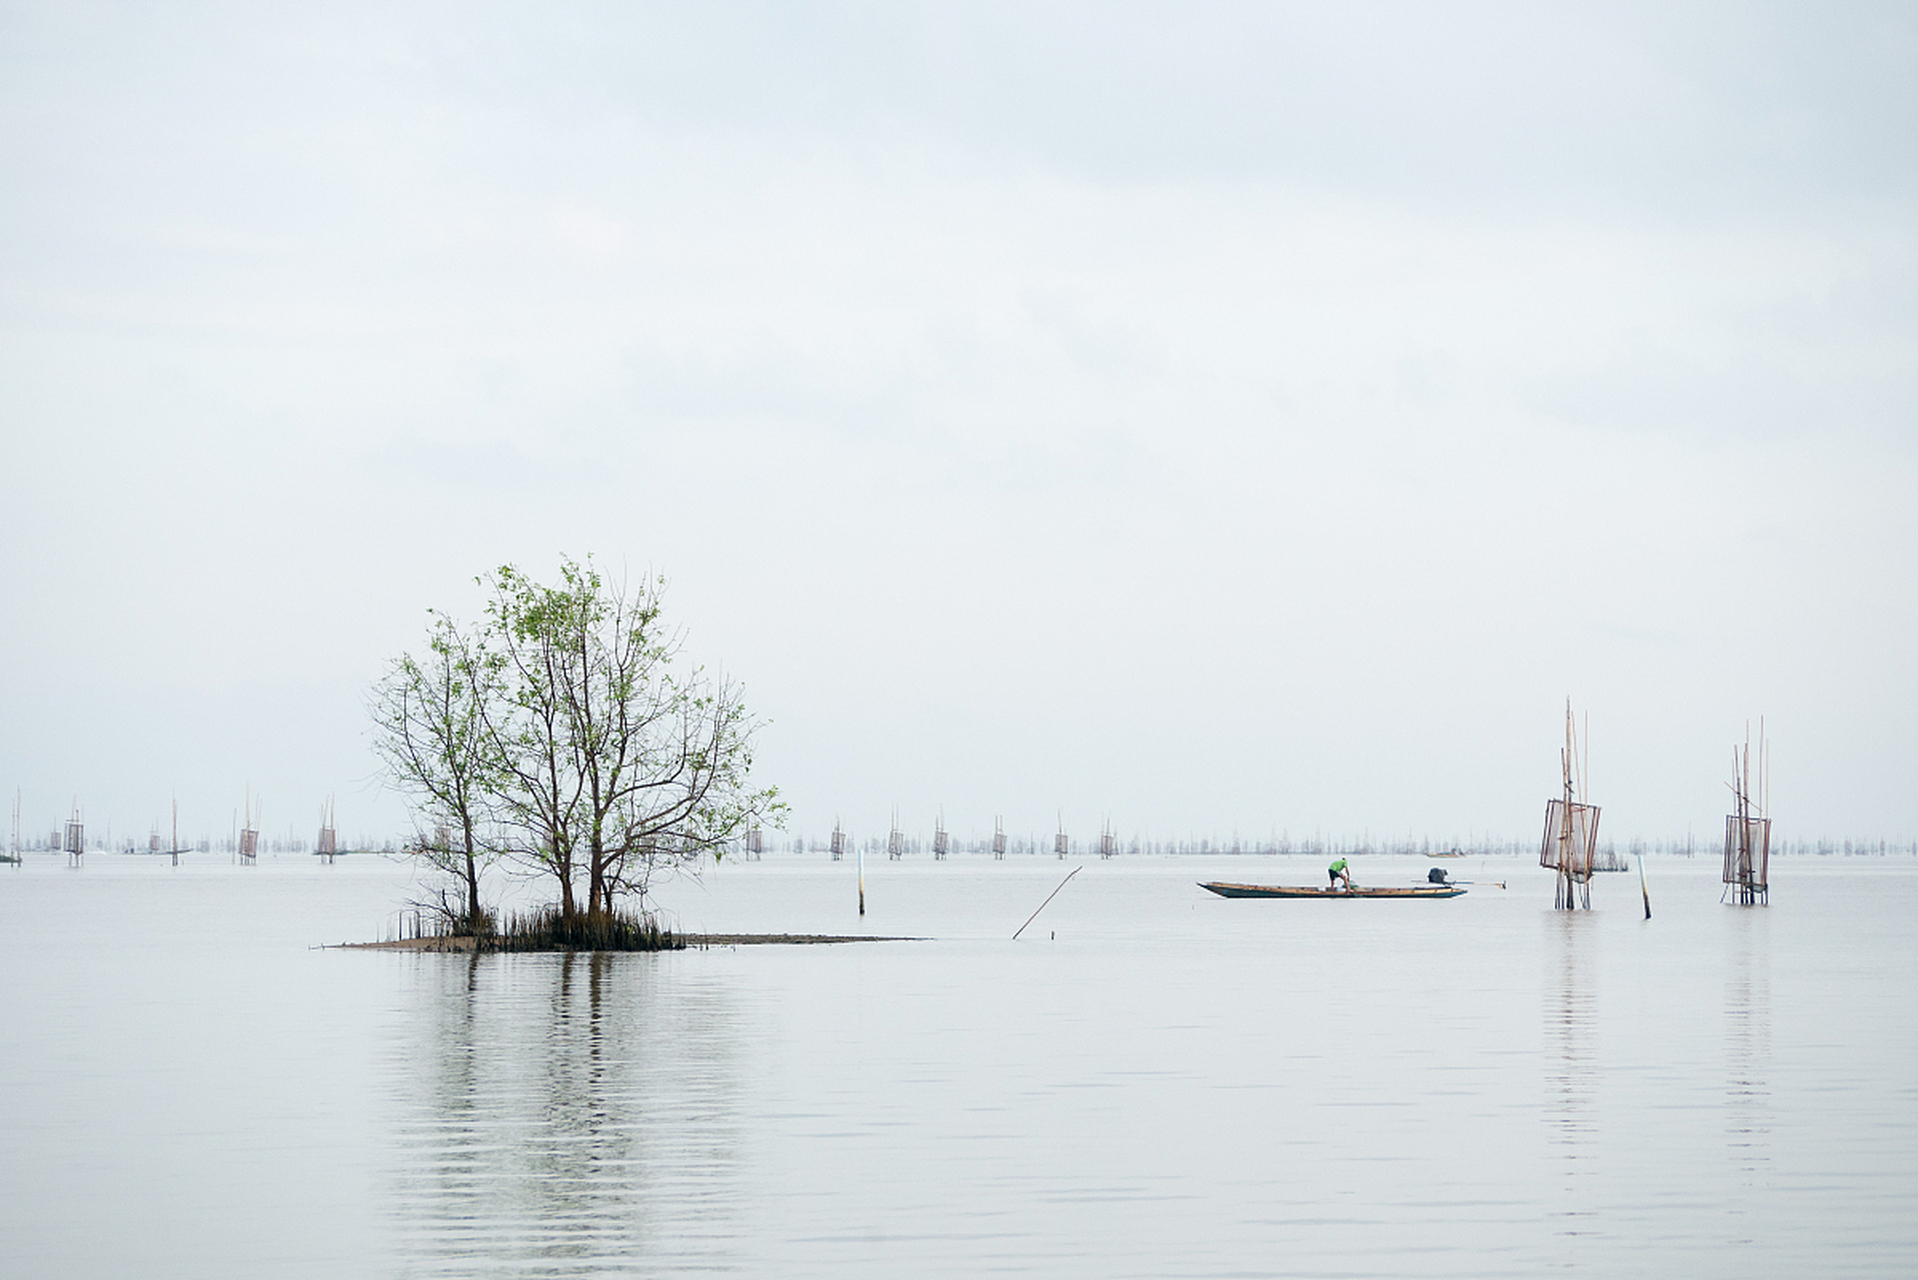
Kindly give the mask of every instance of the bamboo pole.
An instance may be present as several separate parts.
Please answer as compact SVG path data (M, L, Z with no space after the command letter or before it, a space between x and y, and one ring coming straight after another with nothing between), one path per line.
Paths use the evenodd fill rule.
M1013 936L1013 940L1017 940L1024 931L1073 877L1083 870L1083 865L1072 870L1048 896Z

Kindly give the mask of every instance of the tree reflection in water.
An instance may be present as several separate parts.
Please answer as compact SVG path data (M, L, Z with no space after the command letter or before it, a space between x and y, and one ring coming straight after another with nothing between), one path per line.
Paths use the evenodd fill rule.
M735 1021L722 988L689 975L671 956L564 954L411 957L418 1005L412 1031L400 1042L398 1182L391 1201L408 1274L472 1274L493 1271L556 1277L730 1269L727 1240L736 1237L741 1138Z

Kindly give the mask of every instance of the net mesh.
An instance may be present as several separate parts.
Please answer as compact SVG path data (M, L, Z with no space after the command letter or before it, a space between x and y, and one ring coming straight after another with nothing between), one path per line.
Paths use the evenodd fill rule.
M1574 880L1587 880L1592 874L1600 809L1596 806L1574 803L1568 806L1561 800L1552 800L1548 804L1541 848L1540 865L1562 870Z
M1757 887L1767 886L1769 832L1770 820L1763 818L1741 818L1728 814L1726 821L1726 836L1722 882L1728 884L1747 884Z

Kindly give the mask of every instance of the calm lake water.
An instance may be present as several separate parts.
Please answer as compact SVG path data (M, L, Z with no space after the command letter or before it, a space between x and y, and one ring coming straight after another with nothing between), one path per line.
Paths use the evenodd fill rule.
M789 858L722 868L661 894L689 930L912 933L920 942L722 949L655 956L447 956L309 949L391 930L411 872L375 858L164 861L94 853L78 872L48 854L0 872L0 1275L24 1277L899 1275L1274 1276L1891 1276L1918 1272L1918 866L1907 859L1780 860L1769 909L1722 907L1711 860L1650 862L1655 920L1642 921L1636 876L1599 876L1591 914L1553 913L1549 874L1510 858L1451 861L1454 878L1508 881L1448 902L1221 901L1194 881L1318 882L1323 860L1273 857L1092 860L1017 943L1009 936L1070 867L1047 858L867 864L870 915L856 917L852 864ZM1355 859L1362 884L1422 880L1427 862Z

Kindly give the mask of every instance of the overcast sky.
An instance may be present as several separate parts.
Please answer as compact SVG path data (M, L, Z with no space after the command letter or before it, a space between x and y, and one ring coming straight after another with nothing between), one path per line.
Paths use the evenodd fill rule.
M349 833L404 826L368 749L363 694L389 657L420 643L428 607L474 612L473 576L506 561L549 575L563 553L671 578L668 606L698 658L741 679L762 716L761 763L806 834L947 821L958 833L1118 827L1123 834L1531 835L1555 786L1566 696L1590 719L1592 790L1612 837L1709 834L1722 823L1733 742L1766 716L1780 836L1912 837L1918 730L1918 10L1910 5L893 5L379 4L0 7L0 781L42 831L77 797L91 822L141 834L177 793L186 829L224 834L247 786L264 797L267 833L307 835L329 792Z

